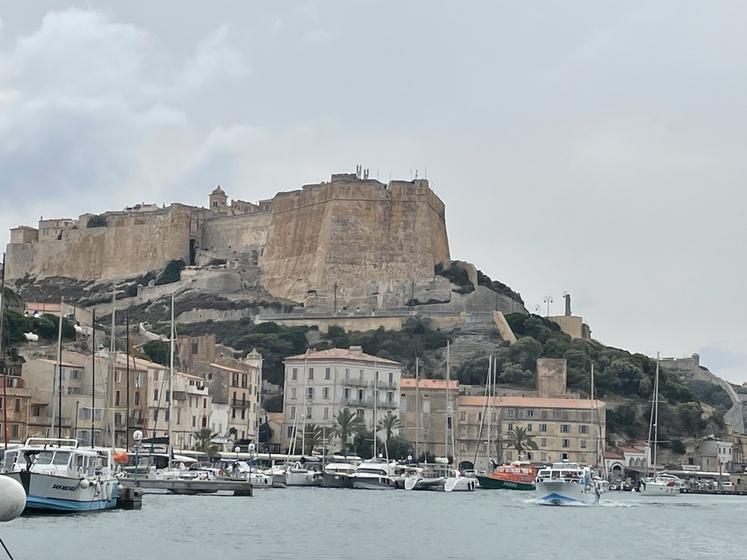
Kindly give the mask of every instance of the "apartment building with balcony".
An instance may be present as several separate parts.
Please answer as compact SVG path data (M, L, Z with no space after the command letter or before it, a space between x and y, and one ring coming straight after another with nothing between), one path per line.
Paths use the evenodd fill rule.
M473 462L479 468L485 468L491 458L500 463L520 459L510 442L509 431L522 427L537 445L537 450L527 450L521 458L538 463L548 463L568 460L586 464L597 464L598 445L606 436L605 402L588 399L503 396L489 398L482 396L460 396L457 400L457 411L456 454L459 460ZM488 435L492 444L488 448Z
M289 357L285 361L285 373L282 439L284 447L288 448L296 433L301 433L304 424L315 424L331 431L336 425L335 416L346 407L361 419L368 430L373 430L375 424L388 412L399 415L400 409L400 394L401 364L387 359L365 354L360 346L353 346L347 349L338 348L319 351L308 351L304 354ZM333 440L331 449L338 447L341 442Z

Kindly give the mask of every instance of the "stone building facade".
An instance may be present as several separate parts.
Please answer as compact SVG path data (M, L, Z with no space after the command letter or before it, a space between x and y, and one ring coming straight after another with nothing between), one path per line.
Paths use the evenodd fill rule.
M299 437L305 425L313 424L329 430L330 434L335 427L337 414L347 408L361 419L367 430L372 430L381 418L389 412L399 415L401 366L398 362L365 354L360 347L353 346L348 349L336 349L312 351L285 359L285 374L282 440L285 447L290 447L296 433ZM344 442L334 441L330 438L334 445L329 448L335 450Z
M451 416L454 428L450 427L448 417L449 406L454 412L459 392L459 384L457 380L450 380L447 386L446 380L430 379L421 379L417 382L411 378L401 380L400 418L403 426L402 434L413 446L414 456L420 457L426 452L436 457L443 457L453 454L451 429L458 430L456 411Z

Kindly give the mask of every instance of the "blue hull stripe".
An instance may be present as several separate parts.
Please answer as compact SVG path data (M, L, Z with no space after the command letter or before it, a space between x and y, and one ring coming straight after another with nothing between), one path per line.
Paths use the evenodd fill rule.
M555 493L542 497L542 501L548 504L553 505L583 504L585 502L572 498Z
M116 505L116 498L111 500L98 500L87 502L71 500L38 497L29 495L27 498L26 510L44 511L77 512L93 511L107 509L113 509Z

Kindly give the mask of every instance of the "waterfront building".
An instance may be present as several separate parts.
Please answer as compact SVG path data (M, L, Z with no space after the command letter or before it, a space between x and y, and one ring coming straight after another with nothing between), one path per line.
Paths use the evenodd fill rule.
M711 435L695 441L688 445L686 453L688 465L697 465L702 471L719 472L731 472L734 461L734 442L720 439Z
M458 380L452 380L447 384L446 380L434 379L421 379L417 382L411 378L403 378L400 383L400 417L402 424L402 434L412 445L418 456L426 452L436 457L442 457L454 454L449 442L447 451L447 441L449 437L447 429L447 413L449 401L455 407L460 388ZM451 418L458 433L458 414L454 413Z
M307 353L289 357L285 361L284 408L283 419L283 444L288 448L296 433L300 434L305 424L314 424L332 432L336 424L336 415L346 407L358 416L368 430L374 430L374 409L377 409L377 422L388 412L400 414L400 393L401 363L363 353L361 346L352 346L348 349L337 348L319 351L308 350Z
M458 418L456 435L457 447L457 457L461 461L468 460L483 468L491 458L498 462L507 462L520 458L539 463L548 463L567 460L584 464L597 464L598 444L606 437L605 402L588 399L503 396L489 398L482 396L462 396L457 399ZM510 442L509 432L517 428L523 428L537 445L537 450L527 450L521 458ZM491 449L487 447L488 429L492 435ZM500 434L500 442L496 441L496 434Z

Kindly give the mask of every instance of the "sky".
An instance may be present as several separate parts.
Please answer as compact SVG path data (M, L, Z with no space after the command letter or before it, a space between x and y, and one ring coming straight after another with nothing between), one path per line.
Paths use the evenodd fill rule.
M747 382L747 307L741 291L746 286L747 196L747 33L747 4L740 1L633 1L442 2L434 0L383 2L368 0L281 2L160 0L0 2L0 243L7 243L9 227L35 223L41 217L75 217L143 202L207 204L207 194L219 183L232 198L257 200L363 166L382 181L426 176L445 203L452 258L468 261L522 293L529 310L546 313L545 296L552 296L551 314L563 313L562 293L572 293L573 311L590 324L593 336L606 344L652 355L683 356L700 353L701 363L733 382Z

